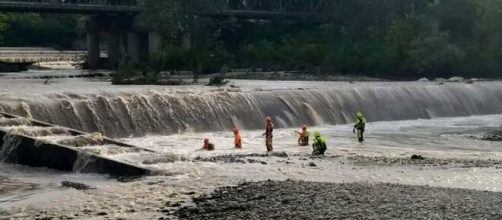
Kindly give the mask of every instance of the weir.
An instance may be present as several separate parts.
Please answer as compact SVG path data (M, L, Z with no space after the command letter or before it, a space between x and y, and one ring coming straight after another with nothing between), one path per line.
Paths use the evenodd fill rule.
M39 121L21 117L14 115L0 112L0 162L12 163L38 167L45 167L59 170L86 173L96 173L109 174L113 176L137 176L153 174L153 171L108 158L79 149L85 146L95 146L105 145L108 147L114 146L118 148L124 148L132 152L151 152L151 151L122 143L106 138L96 134L87 134L73 129L60 127Z
M450 117L495 114L502 114L502 82L487 82L471 84L457 83L448 83L444 85L429 83L373 83L341 84L318 89L295 89L264 91L214 90L210 91L206 89L160 90L83 93L66 92L59 94L48 94L41 100L23 100L22 105L12 105L0 104L0 109L22 115L31 115L35 118L59 125L89 132L101 132L110 137L142 136L148 134L174 134L186 132L228 131L236 126L246 130L263 129L263 117L271 115L277 128L297 127L302 124L313 126L353 123L353 113L363 110L369 121L381 121L427 119L439 117Z

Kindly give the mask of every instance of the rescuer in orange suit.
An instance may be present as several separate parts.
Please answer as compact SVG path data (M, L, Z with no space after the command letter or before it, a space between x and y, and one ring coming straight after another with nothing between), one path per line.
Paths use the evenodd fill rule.
M234 128L233 130L234 136L234 142L235 148L240 149L242 148L242 141L239 129L238 128Z

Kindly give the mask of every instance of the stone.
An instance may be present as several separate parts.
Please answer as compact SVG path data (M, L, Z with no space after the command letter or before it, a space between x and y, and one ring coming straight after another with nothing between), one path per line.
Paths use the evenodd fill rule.
M419 155L412 155L410 158L410 159L415 160L424 160L425 158L423 156Z
M75 182L67 181L62 181L61 183L62 187L73 188L79 190L86 190L97 189L95 188L85 184Z
M109 214L105 212L104 212L100 212L96 214L99 216L105 216Z
M314 162L310 162L309 165L311 167L316 167L317 166Z

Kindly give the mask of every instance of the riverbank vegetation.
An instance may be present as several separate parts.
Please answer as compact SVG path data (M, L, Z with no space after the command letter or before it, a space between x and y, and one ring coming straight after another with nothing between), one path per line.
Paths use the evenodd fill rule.
M0 46L7 47L52 47L56 49L70 49L74 48L76 39L82 38L84 31L84 23L82 17L73 15L40 14L32 13L8 13L4 14L0 14Z
M155 76L159 71L174 74L183 71L194 72L194 80L202 74L219 73L225 66L231 69L245 69L272 73L282 71L309 73L317 75L357 75L377 78L408 79L460 76L501 78L502 69L502 18L502 0L353 0L347 1L333 0L333 4L322 9L320 16L313 19L288 19L280 17L270 20L251 19L245 20L230 16L210 17L193 15L208 14L226 8L226 0L203 0L195 1L173 0L142 0L140 19L152 29L161 34L164 47L150 55L149 61L131 65L140 70L138 74L148 73ZM61 48L71 48L73 40L84 36L82 18L68 15L4 14L0 16L0 35L3 39L2 46L51 46Z
M289 70L298 70L320 74L346 74L399 79L423 77L447 77L457 75L469 77L501 77L502 52L496 48L502 47L501 35L502 31L502 0L390 0L386 1L374 0L361 0L339 1L331 7L324 8L321 20L288 20L280 18L268 21L254 20L243 21L233 17L207 20L194 16L188 16L175 20L184 25L157 25L178 16L176 13L169 15L155 7L159 0L144 0L145 4L143 17L152 21L158 21L151 27L164 34L169 41L182 45L184 32L192 30L192 47L197 48L203 47L205 56L221 58L207 63L201 61L196 68L206 69L207 65L227 65L233 68L246 68L270 71ZM218 1L205 0L202 4L215 6L204 10L216 10L226 7ZM186 10L191 7L177 3L188 1L168 0L162 4L174 4L179 11ZM197 53L185 53L175 59L188 60L195 57ZM195 68L179 64L165 67L169 69ZM166 47L163 51L170 51L173 47Z

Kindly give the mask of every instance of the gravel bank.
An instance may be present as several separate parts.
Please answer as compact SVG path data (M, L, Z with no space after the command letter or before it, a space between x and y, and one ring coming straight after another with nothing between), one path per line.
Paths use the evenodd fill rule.
M448 158L444 159L432 158L415 159L395 157L389 157L377 156L373 157L363 156L350 156L346 158L352 162L356 165L373 165L377 164L386 165L400 165L404 166L409 165L419 165L437 167L442 167L447 166L451 167L470 168L476 167L481 168L485 168L489 167L498 169L502 169L502 161L489 159L485 160L471 159L464 159Z
M263 161L262 161L251 159L244 160L247 158L260 158L271 157L284 158L288 158L289 156L287 153L283 152L272 152L268 154L235 154L223 155L205 158L199 156L194 159L194 161L213 162L234 163L243 163L243 164L247 162L250 163L263 163Z
M342 218L361 219L502 219L502 193L488 192L460 189L436 188L424 186L412 186L381 183L377 184L357 183L343 184L308 182L287 181L281 182L269 181L255 183L247 182L235 187L226 187L218 189L213 194L193 199L197 207L186 207L177 211L176 215L182 219L338 219Z

